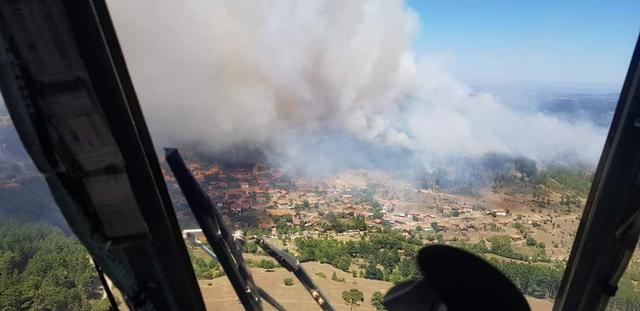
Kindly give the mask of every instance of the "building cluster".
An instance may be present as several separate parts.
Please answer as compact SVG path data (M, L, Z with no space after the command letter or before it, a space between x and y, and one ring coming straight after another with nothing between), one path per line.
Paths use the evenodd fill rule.
M233 219L234 223L242 222L249 227L255 227L276 232L277 219L286 217L288 226L303 227L309 229L295 231L297 236L325 234L330 213L344 219L362 218L367 226L389 226L410 234L417 230L430 231L452 236L465 236L472 232L503 232L511 236L514 241L523 241L523 236L511 228L515 218L507 210L501 209L486 210L456 197L427 191L416 191L421 195L436 197L432 207L416 209L415 204L401 199L402 195L385 189L373 191L374 195L362 196L363 189L341 183L331 183L290 178L281 171L260 164L249 168L225 168L215 165L210 165L188 160L187 166L224 216ZM529 225L535 226L546 221L540 216L534 215L522 221ZM171 189L179 190L170 174L164 174ZM358 230L346 230L340 234L356 234ZM179 217L190 217L190 213L178 213Z
M399 199L376 196L375 202L365 201L354 196L354 192L359 189L344 185L329 185L323 181L312 182L302 179L291 179L281 171L259 164L251 168L223 168L217 165L209 165L194 161L188 161L187 166L195 178L203 187L223 215L234 218L250 215L256 216L260 228L267 229L275 226L274 217L283 216L291 216L291 225L304 225L322 231L322 224L326 222L329 213L346 217L363 217L368 225L388 225L401 228L423 225L427 225L431 219L435 218L434 214L408 213L393 212L407 208ZM168 170L164 170L165 178L169 185L170 190L179 191L174 179ZM189 213L178 213L179 217L189 217Z

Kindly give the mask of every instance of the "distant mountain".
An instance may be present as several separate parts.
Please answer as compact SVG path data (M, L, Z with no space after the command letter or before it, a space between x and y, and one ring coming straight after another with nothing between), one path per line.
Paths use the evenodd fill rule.
M538 98L538 107L540 111L548 114L553 115L572 122L581 121L589 121L600 127L609 127L619 97L618 93L593 94L587 94L575 93L577 94L555 95L540 95Z

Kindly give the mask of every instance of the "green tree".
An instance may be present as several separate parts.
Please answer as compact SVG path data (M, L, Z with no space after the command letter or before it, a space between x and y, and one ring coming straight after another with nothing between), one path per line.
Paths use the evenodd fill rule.
M306 210L307 209L310 207L310 204L308 200L306 199L304 199L303 202L303 206Z
M283 281L285 286L292 286L294 283L293 279L291 278L285 278Z
M368 279L381 280L385 277L382 271L373 264L370 264L365 267L364 277Z
M412 258L403 258L399 263L396 269L399 273L403 281L405 280L414 279L418 278L420 274L416 263L414 259Z
M344 256L340 256L334 259L331 263L333 266L339 269L344 271L348 271L351 264L351 259L348 257Z
M345 279L343 278L339 278L336 273L335 270L332 275L331 280L338 282L345 282Z
M382 210L380 208L376 208L374 207L372 211L372 217L375 219L382 219L383 217Z
M332 224L338 221L337 218L337 217L334 212L330 211L327 215L326 218L329 223Z
M291 220L283 217L276 220L276 232L281 235L285 235L291 233L291 228L290 226Z
M207 270L206 270L202 273L202 277L205 279L211 280L212 279L215 277L213 271L209 269Z
M244 251L247 253L254 253L254 254L258 252L258 246L256 244L252 243L247 243L246 245L245 243ZM246 235L249 236L251 235Z
M208 268L206 261L202 258L200 257L196 257L195 260L196 265L200 267L207 268Z
M400 258L397 251L393 250L385 250L387 249L380 251L378 257L377 256L378 263L379 263L386 269L391 270L400 262Z
M352 229L358 230L361 231L366 231L367 229L367 228L364 217L362 216L356 216L353 221L353 224Z
M97 301L91 306L91 310L94 311L111 311L111 305L108 299L105 298Z
M383 301L384 297L382 293L378 291L377 291L373 293L371 299L371 304L375 307L377 311L381 311L384 310Z
M215 268L219 267L219 263L217 261L211 260L207 260L207 268L212 269L217 269Z
M268 271L275 269L275 268L279 266L274 262L270 260L264 259L263 259L258 262L258 267L261 268L265 269Z
M294 240L299 254L298 259L303 262L310 261L318 261L322 263L328 263L335 267L344 271L349 271L352 259L346 250L345 243L334 239L320 239L298 238Z
M352 288L348 291L343 291L342 293L342 297L346 304L350 306L350 310L352 310L355 305L356 307L360 305L359 303L364 301L364 297L362 292L356 288Z
M435 233L439 232L438 226L437 222L431 222L431 224L430 224L433 230L433 232L437 232Z
M487 239L491 243L490 250L491 252L498 255L504 255L513 253L512 246L512 240L509 236L499 235L497 236L493 236Z
M84 248L75 238L65 235L61 230L51 226L31 223L18 223L4 220L0 222L0 310L89 310L94 302L100 299L100 282Z

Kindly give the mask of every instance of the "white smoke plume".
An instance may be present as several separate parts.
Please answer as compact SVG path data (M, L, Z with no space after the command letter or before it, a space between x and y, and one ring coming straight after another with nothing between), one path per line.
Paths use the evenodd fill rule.
M589 123L566 122L544 114L518 111L486 94L477 94L430 61L417 59L411 50L411 42L418 28L420 17L400 0L309 1L171 0L109 0L108 4L144 111L157 145L195 143L212 153L243 145L263 149L273 162L336 167L335 161L365 161L371 149L359 146L372 146L376 150L409 150L429 168L447 157L475 157L487 152L501 152L529 157L540 161L568 153L575 154L581 161L594 162L599 155L605 132Z

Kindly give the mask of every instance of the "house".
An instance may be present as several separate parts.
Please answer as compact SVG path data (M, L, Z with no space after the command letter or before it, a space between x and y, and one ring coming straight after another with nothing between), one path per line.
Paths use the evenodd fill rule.
M247 182L240 182L240 188L243 189L249 189L249 183Z
M233 212L237 213L241 212L243 208L243 204L239 202L233 202L230 207Z
M446 215L450 214L452 210L451 207L447 206L443 206L442 209L442 213Z
M288 200L285 198L279 198L276 202L279 208L290 208L291 206L289 200Z
M352 195L346 194L344 195L342 195L342 201L343 203L347 203L351 201Z
M269 180L266 178L258 178L257 180L257 184L261 187L266 188L268 185L269 184Z
M500 217L507 216L507 211L502 209L495 209L491 211L491 215L493 215L495 217Z
M267 203L266 197L265 197L261 195L257 195L255 199L255 202L259 204L263 204Z
M285 216L287 215L294 216L296 212L291 209L268 209L265 211L273 217L276 216Z

